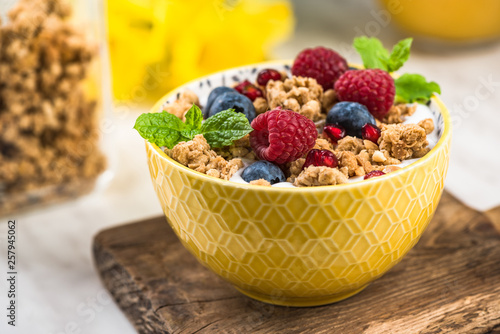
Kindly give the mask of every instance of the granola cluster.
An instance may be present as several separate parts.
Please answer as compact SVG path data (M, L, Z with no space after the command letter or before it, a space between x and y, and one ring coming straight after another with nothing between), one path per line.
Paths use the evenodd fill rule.
M171 149L165 151L171 158L184 165L196 171L218 178L225 180L229 180L236 172L244 166L241 159L232 159L228 161L211 149L203 135L196 135L193 140L185 142L181 142Z
M91 190L97 176L105 169L106 161L99 148L98 118L97 101L86 96L85 88L97 50L96 46L89 43L83 31L76 29L68 19L71 14L71 6L64 0L19 0L8 14L9 21L0 26L0 163L2 170L0 177L0 213L7 213L22 207L74 196Z
M179 97L179 98L172 103L164 106L163 110L167 112L176 116L184 121L186 117L184 117L187 112L193 104L200 105L198 97L195 93L190 90L185 90Z
M258 115L264 113L269 110L269 107L268 103L266 99L262 97L257 97L253 103L254 107L256 110L256 114Z
M382 119L382 123L391 124L403 123L404 122L404 118L408 116L412 116L415 113L417 105L415 104L411 105L403 104L396 104L391 107L387 115Z
M264 179L259 179L257 180L256 180L249 182L251 185L264 186L270 187L271 185L271 183Z
M271 110L279 106L292 110L314 121L320 120L322 118L321 113L322 108L321 104L323 97L323 87L317 83L315 79L294 76L283 81L269 81L266 87L267 101Z
M348 179L339 169L322 166L309 166L300 173L295 179L293 183L296 187L305 187L318 186L333 185L347 183Z
M250 135L246 135L246 136L238 140L234 141L232 145L226 147L220 148L213 148L216 153L229 160L235 158L243 158L252 160L256 160L256 156L252 149L250 143Z
M419 158L425 155L429 151L427 137L426 129L417 124L395 124L391 125L382 125L382 134L379 143L380 149L387 151L394 159L403 160L413 158Z

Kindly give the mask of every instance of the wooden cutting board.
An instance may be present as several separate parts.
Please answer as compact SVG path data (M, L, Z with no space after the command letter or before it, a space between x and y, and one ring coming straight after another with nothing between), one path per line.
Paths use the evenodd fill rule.
M445 192L433 220L417 245L395 268L357 295L339 303L320 307L306 308L291 308L268 305L243 296L230 285L203 267L181 245L163 217L147 220L102 231L95 237L93 249L96 265L104 284L139 333L500 333L500 209L482 213L469 209Z

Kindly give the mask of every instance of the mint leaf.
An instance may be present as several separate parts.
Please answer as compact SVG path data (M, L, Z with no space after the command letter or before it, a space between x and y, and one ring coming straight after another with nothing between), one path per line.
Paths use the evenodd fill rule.
M193 105L188 111L185 115L185 124L188 130L195 130L200 129L202 124L203 116L202 112L199 107L194 104Z
M211 147L221 147L230 145L235 141L245 136L253 130L244 114L234 112L233 109L220 112L209 118L203 123L203 116L200 108L193 104L185 115L186 121L184 123L176 116L166 112L158 113L143 114L139 116L134 127L142 137L159 146L165 146L170 149L180 142L192 140L197 134L203 134L205 138Z
M440 86L435 82L428 82L422 75L416 74L405 74L395 80L396 92L396 102L403 103L411 103L413 102L426 103L434 93L441 93Z
M183 139L181 132L187 126L177 117L167 112L163 112L159 113L149 113L140 115L136 121L134 128L138 131L141 136L150 142L160 146L165 146L170 149Z
M202 125L200 131L203 135L211 147L222 147L230 145L235 141L243 137L253 131L248 120L244 114L235 112L234 110L230 109L231 110L222 111L208 118Z
M380 40L376 38L370 38L363 36L354 39L353 46L361 56L365 69L374 69L376 68L388 71L387 65L389 58L389 53L383 46Z
M412 44L413 38L408 38L398 42L393 48L388 60L387 66L388 68L388 72L393 72L397 70L403 66L405 62L409 59L410 53L410 49Z
M181 140L187 141L192 140L196 135L200 134L200 129L190 130L191 129L186 129L181 131L181 136L184 138Z
M388 72L393 72L401 68L408 59L410 54L410 49L413 39L409 38L399 41L394 47L391 53L385 48L379 39L375 38L370 38L363 36L354 39L353 45L360 55L363 61L364 67L368 69L381 69Z

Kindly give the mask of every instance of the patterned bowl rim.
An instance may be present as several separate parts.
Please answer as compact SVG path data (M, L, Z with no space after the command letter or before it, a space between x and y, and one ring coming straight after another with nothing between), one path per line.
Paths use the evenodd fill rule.
M232 181L228 181L212 177L202 173L193 170L177 162L164 153L162 149L156 145L145 140L146 145L156 154L168 163L180 169L191 177L204 182L211 182L220 183L221 185L258 191L281 192L314 192L327 190L332 191L338 191L363 186L367 186L376 182L382 182L397 178L401 175L424 165L430 160L434 158L450 139L451 135L451 120L449 112L446 106L437 95L433 95L432 100L436 103L443 118L444 129L438 142L424 157L420 158L415 162L398 170L379 177L332 186L332 185L311 187L266 187L255 185L245 184ZM223 73L260 67L267 65L271 68L274 66L292 65L293 60L275 60L240 66L215 72L188 82L172 90L163 96L152 108L150 112L158 112L169 98L185 89L189 86L195 83L206 80L215 75L219 75Z

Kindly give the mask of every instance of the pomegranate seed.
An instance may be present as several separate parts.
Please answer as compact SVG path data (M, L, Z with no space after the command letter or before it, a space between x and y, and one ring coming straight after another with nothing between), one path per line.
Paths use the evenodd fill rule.
M363 139L369 140L378 145L378 141L381 135L381 131L377 126L373 124L367 123L362 128L362 135Z
M239 93L243 94L244 90L247 86L251 86L253 84L250 81L246 80L245 80L234 87L234 89L238 91Z
M256 86L249 81L245 80L233 88L241 94L247 96L251 101L255 101L256 98L264 96L261 90L261 89Z
M323 128L323 132L324 136L328 138L332 143L337 144L338 141L345 137L346 133L345 129L342 126L338 125L327 125Z
M271 69L264 69L258 74L257 79L257 83L261 86L266 86L269 81L272 80L276 81L281 80L281 75L277 70Z
M381 171L377 170L373 170L375 171L370 172L364 176L364 178L365 180L376 177L380 176L385 175L385 173Z
M324 150L312 149L307 155L303 168L304 169L312 165L317 166L324 166L334 168L338 166L338 160L334 153L328 150Z

